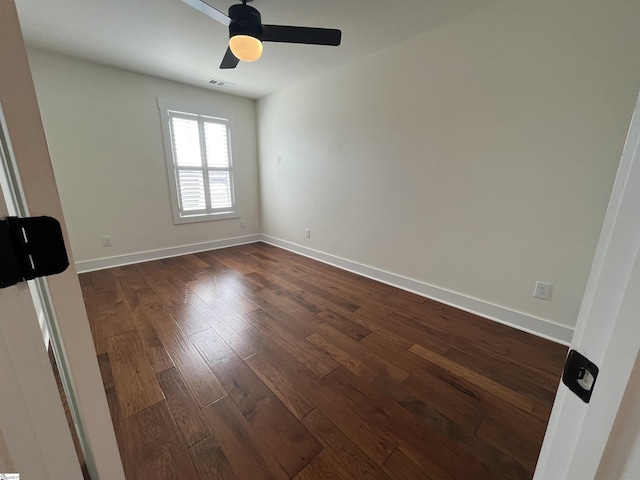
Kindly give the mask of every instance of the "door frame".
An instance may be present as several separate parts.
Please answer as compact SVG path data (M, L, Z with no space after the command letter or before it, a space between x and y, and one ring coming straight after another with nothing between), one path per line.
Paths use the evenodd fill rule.
M82 474L56 384L46 351L29 288L25 282L0 291L0 307L4 316L0 324L0 377L2 381L2 394L0 398L0 471L7 473L19 473L28 478L82 480ZM0 214L4 209L4 201L0 197Z
M585 404L561 383L559 387L533 480L586 480L596 478L616 421L624 422L629 413L620 408L640 352L640 323L637 316L640 311L640 209L640 96L636 104L600 237L571 344L572 348L582 353L599 366L600 370L590 403ZM629 446L634 452L629 458L637 458L640 447L637 443Z
M0 324L0 376L2 387L0 398L0 471L6 473L18 473L30 478L68 478L72 480L83 479L80 466L47 350L49 344L48 333L43 330L34 296L38 291L33 283L22 282L0 290L0 310L2 317ZM25 204L16 186L20 185L20 180L13 167L13 152L2 107L0 102L0 220L7 216L26 216Z
M70 245L69 238L54 175L17 12L14 0L0 0L0 102L3 107L8 133L11 140L16 167L22 180L22 188L31 216L48 215L60 221L66 245ZM124 480L124 473L98 363L80 286L71 251L69 253L70 266L65 272L47 278L46 283L53 303L52 307L57 319L56 325L62 343L59 361L69 373L73 400L85 434L85 445L93 464L87 464L93 480L103 479ZM20 377L22 382L36 382L38 378ZM32 478L65 478L60 476L43 477L37 476ZM51 438L47 440L56 443L56 438Z

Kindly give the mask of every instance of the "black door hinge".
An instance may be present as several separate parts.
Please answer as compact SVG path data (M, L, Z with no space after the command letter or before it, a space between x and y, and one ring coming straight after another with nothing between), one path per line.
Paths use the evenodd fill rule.
M10 217L0 221L0 288L6 288L22 281L55 274L63 272L69 266L69 262L60 224L56 219L47 216L26 218Z
M581 354L574 350L570 350L568 354L563 373L562 378L563 383L585 403L589 403L599 371L599 369L596 365Z

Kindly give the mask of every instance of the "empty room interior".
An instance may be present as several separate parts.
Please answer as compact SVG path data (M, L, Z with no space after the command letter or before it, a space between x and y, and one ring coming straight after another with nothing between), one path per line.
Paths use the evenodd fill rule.
M631 1L368 1L255 0L249 5L260 11L263 23L340 29L340 46L287 44L266 27L262 58L219 69L229 43L228 27L184 1L104 2L15 0L69 241L67 246L87 310L81 327L88 329L108 411L126 479L336 479L532 480L587 283L640 86L640 3ZM225 15L232 1L206 0ZM92 463L85 444L77 447L81 463ZM96 467L84 464L85 479Z

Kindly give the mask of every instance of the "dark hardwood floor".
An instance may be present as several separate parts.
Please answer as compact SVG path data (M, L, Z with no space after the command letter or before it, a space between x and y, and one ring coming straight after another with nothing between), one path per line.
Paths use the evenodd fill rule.
M532 477L566 352L565 347L406 292L265 244L253 244L84 274L80 277L105 388L127 479L218 479L231 480L294 479L343 479L518 480Z

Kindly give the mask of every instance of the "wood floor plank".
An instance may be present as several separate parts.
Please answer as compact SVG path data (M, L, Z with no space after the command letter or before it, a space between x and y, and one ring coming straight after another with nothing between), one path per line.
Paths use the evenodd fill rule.
M458 424L474 431L480 421L488 412L496 409L503 410L509 409L511 405L504 404L501 398L483 388L483 382L475 381L471 383L464 378L456 375L456 371L448 371L443 368L432 364L426 363L422 357L400 348L375 334L371 334L360 343L379 353L387 352L388 358L415 374L401 385L406 392L411 392L414 396L423 406L435 410ZM501 470L504 463L509 467L510 461L504 462L492 452L488 452L491 461ZM477 442L473 442L473 449L479 448L487 453L487 449L483 449ZM541 412L542 417L546 423L549 412Z
M169 280L169 274L160 261L154 262L148 262L137 264L137 269L150 287L162 302L167 306L179 305L185 302L182 292L176 289Z
M114 381L116 388L119 405L125 418L133 415L159 402L163 401L164 397L145 354L140 340L136 332L132 331L107 338L107 348Z
M110 271L108 270L98 270L90 273L91 279L91 283L93 287L96 294L99 295L101 294L115 291L115 280Z
M488 353L499 354L520 363L524 366L534 366L538 369L553 374L557 369L557 362L563 360L562 349L545 339L524 337L525 333L508 327L504 328L498 328L500 324L474 315L464 314L456 309L439 304L435 307L434 302L430 301L433 308L429 309L424 306L415 307L411 310L407 309L401 316L402 321L406 323L411 322L419 328L427 324L431 333L438 332L442 335L448 337L448 341L455 342L463 346ZM528 338L524 343L519 338ZM473 338L473 342L468 341Z
M349 396L344 394L344 390L339 386L325 384L322 389L318 389L315 397L311 391L307 393L313 400L315 406L328 418L335 424L339 426L340 430L372 460L378 465L382 465L398 445L397 439L387 431L371 420L372 410L374 406L370 404L365 408Z
M350 287L353 283L352 279L344 280L335 278L329 279L323 275L317 275L313 274L304 278L305 283L318 285L321 286L329 292L362 309L362 307L376 310L387 313L391 313L394 309L383 302L379 301L372 297L362 295Z
M345 478L359 480L531 480L567 348L468 313L270 245L257 243L84 274L80 280L107 398L127 478L171 478L243 480Z
M180 257L180 262L182 267L190 274L195 275L203 273L206 273L210 265L196 256L197 255L190 254Z
M155 330L145 315L134 315L133 321L144 348L145 352L154 372L157 374L174 367L175 363L167 351L164 345L158 336Z
M428 361L477 386L510 404L526 412L533 412L534 401L524 395L518 393L472 370L462 366L421 346L416 344L410 348L411 352L416 354Z
M320 289L314 293L304 290L300 284L301 279L304 275L298 273L292 274L271 265L267 270L261 269L246 276L253 286L254 293L260 290L266 290L271 292L278 296L286 298L313 316L323 310L332 310L344 315L348 315L357 307L352 304L347 305L345 300L334 298L330 298L326 295L320 295L323 291ZM254 302L264 307L264 303L269 303L264 299L254 298Z
M98 355L98 363L100 370L101 374L101 378L105 389L114 388L115 384L108 355L108 353L103 353L105 354Z
M321 443L326 450L331 454L335 462L341 466L345 471L349 473L354 480L390 480L388 476L371 460L322 413L318 410L312 410L303 420L304 425L308 428Z
M245 295L227 290L221 290L218 294L237 314L242 315L259 309L258 305L257 305L250 299ZM247 295L251 295L248 292Z
M282 372L277 365L264 359L265 353L260 353L252 356L244 361L249 367L261 380L282 402L295 416L299 421L315 408L311 404L311 403L289 379Z
M251 273L255 269L245 264L235 256L231 254L226 254L221 250L209 252L211 257L229 269L245 274Z
M121 292L116 289L114 281L114 290L96 295L96 302L98 310L100 314L96 324L97 340L96 350L98 355L106 352L106 341L109 337L134 330L133 315Z
M395 333L406 339L412 339L414 344L419 344L432 351L439 353L443 353L453 346L461 344L466 346L469 342L466 338L453 335L447 333L434 327L427 322L420 322L413 318L400 312L395 311L388 315L382 320L383 324L382 328L386 326L392 325ZM381 322L377 319L378 324Z
M497 478L508 480L531 480L532 471L510 456L476 435L474 431L470 431L446 417L427 403L408 391L399 387L388 393L389 397L413 415L416 420L445 436L484 464L490 467Z
M294 477L294 480L353 480L353 477L337 463L329 452L325 450L317 456Z
M180 327L183 332L188 336L211 327L206 320L191 303L183 303L169 307L169 312L175 321Z
M321 311L315 315L316 319L321 322L326 323L350 338L357 341L361 340L371 333L369 329L364 327L346 316L329 309Z
M237 406L250 423L255 433L271 449L273 455L291 477L320 452L321 446L284 405L228 346L211 330L206 330L191 337L209 366L214 371Z
M204 361L198 352L165 309L164 305L156 297L145 297L140 299L141 310L138 314L151 324L170 355L199 406L203 407L225 396L226 392L216 377Z
M164 371L175 366L173 361L145 315L139 304L139 298L147 296L154 296L153 292L148 286L137 270L121 267L121 274L117 279L117 287L122 293L130 309L133 313L132 321L143 345L144 350L153 370L156 374Z
M384 470L395 479L428 480L432 480L432 477L428 476L423 470L404 454L401 450L397 449L387 459L383 465Z
M123 267L118 267L118 274L114 276L119 287L122 292L124 297L132 311L134 310L138 303L138 299L140 296L144 296L144 291L152 295L153 291L146 281L135 267L136 266L125 266Z
M127 447L125 437L125 423L121 409L118 400L114 383L109 385L109 381L113 382L113 377L110 364L108 360L108 354L104 353L101 357L99 364L102 379L105 385L105 393L108 403L111 420L113 425L117 443L125 474L125 478L133 478L131 474L127 459L129 449Z
M245 328L244 325L251 323L242 317L242 325L238 325L237 318L235 312L231 318L227 316L224 317L216 312L212 312L207 319L210 326L241 359L245 359L254 355L259 352L255 344L259 342L260 334L254 330L249 328Z
M478 428L477 432L478 436L519 461L528 468L534 469L541 446L546 427L546 423L534 416L527 415L516 409L504 409L500 411L490 411Z
M318 324L318 333L329 341L336 347L351 353L362 361L377 373L377 376L383 376L387 378L389 383L394 385L399 384L408 377L408 373L400 367L387 360L384 355L378 355L365 347L360 343L343 334L331 326L325 323Z
M297 277L303 277L312 273L313 272L296 262L284 261L280 261L270 256L263 247L259 252L255 252L251 254L251 258L256 264L260 266L262 270L279 272L283 271Z
M389 306L391 306L398 310L402 311L404 309L413 307L417 304L422 306L427 300L426 298L410 292L404 291L398 289L391 294L384 297L384 303Z
M287 274L285 274L281 277L294 283L302 290L299 295L299 299L304 299L309 293L322 299L334 307L353 313L361 307L362 300L361 296L358 303L347 298L350 295L345 295L345 290L336 289L333 284L328 282L323 278L321 284L316 276L311 275L303 277L297 277Z
M322 380L348 396L351 401L355 403L362 412L368 413L370 421L386 432L402 446L403 452L424 469L428 475L437 479L448 479L465 480L471 478L482 480L490 478L490 473L483 464L445 437L436 432L416 424L412 417L407 412L394 402L377 392L368 384L341 367Z
M466 389L455 381L448 381L437 376L424 374L419 377L411 374L400 386L405 390L411 393L454 422L471 431L475 431L485 415L485 406L474 396L473 392Z
M360 308L353 316L349 317L353 322L358 324L385 339L405 349L410 348L415 342L415 336L411 334L405 336L400 332L396 331L396 325L387 320L387 315L381 312ZM449 346L445 346L440 350L443 353L448 350Z
M535 417L541 420L546 424L549 419L553 405L553 403L540 401L536 401L534 406L534 410L532 413Z
M389 438L387 434L371 424L369 417L358 410L357 406L348 399L341 396L339 391L328 388L314 375L306 368L298 364L296 360L285 352L269 348L269 360L278 367L283 375L287 377L300 393L306 399L335 424L340 426L350 440L369 456L373 460L381 464L396 447L397 443Z
M195 279L185 284L186 290L185 297L188 303L205 319L211 312L215 311L218 303L223 303L223 300L221 299L213 292L200 282L194 277Z
M138 480L170 480L197 479L198 475L191 457L181 442L176 428L168 408L165 402L160 402L126 419L124 429L126 463L130 472L127 478Z
M378 355L386 357L390 362L394 363L404 370L410 373L415 373L420 372L424 369L426 362L421 356L410 351L409 348L413 345L410 345L405 348L395 342L391 341L377 333L372 333L360 341L360 344Z
M273 317L286 317L289 328L301 337L305 337L315 332L315 328L317 321L312 314L308 310L289 298L288 296L275 294L270 290L261 290L255 293L256 302L261 308L269 313L273 313Z
M241 480L235 475L231 466L217 438L212 434L189 449L201 480Z
M307 341L333 358L339 364L343 366L356 375L363 377L367 381L372 382L378 377L379 373L370 367L357 356L341 348L336 344L317 333L305 337Z
M93 288L92 280L91 277L91 273L78 273L78 278L81 288L88 287Z
M544 372L523 367L518 364L510 362L508 358L499 360L493 357L481 357L452 347L444 356L458 364L471 369L513 390L530 396L546 403L552 403L560 381L559 374L554 375Z
M241 333L249 328L249 324L245 319L245 317L232 308L227 302L200 280L196 280L188 283L189 292L188 301L195 311L198 314L211 326L216 327L221 320L228 326L238 333Z
M201 412L190 393L181 375L174 367L168 370L157 375L158 381L166 400L168 406L187 447L190 447L212 434Z
M319 349L304 339L297 336L286 328L283 323L279 322L274 316L262 311L257 311L246 316L255 321L255 328L263 337L265 342L282 349L288 353L300 363L322 378L332 371L340 365L331 355Z
M226 271L230 269L225 265L224 265L217 260L211 251L205 251L194 254L196 257L207 265L205 269L206 273L212 273Z
M254 286L253 291L267 289L278 295L286 294L287 295L302 291L296 284L285 280L276 274L280 271L276 267L272 267L266 270L262 268L245 276L246 279Z
M207 421L214 432L227 459L236 477L240 480L250 479L279 480L289 480L289 476L277 462L265 444L253 434L253 429L230 397L226 397L204 408L203 412Z

